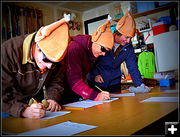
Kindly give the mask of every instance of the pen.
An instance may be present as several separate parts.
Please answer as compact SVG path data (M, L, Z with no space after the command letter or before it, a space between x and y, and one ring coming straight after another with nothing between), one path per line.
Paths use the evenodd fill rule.
M95 86L99 91L103 92L102 88L101 90L96 84ZM107 99L110 100L110 99L111 98Z
M76 110L84 110L86 108L74 107L65 107L65 109L69 109Z
M38 104L38 102L33 98L31 99L35 102L34 103Z
M98 90L102 92L104 90L100 89L96 84L95 86Z

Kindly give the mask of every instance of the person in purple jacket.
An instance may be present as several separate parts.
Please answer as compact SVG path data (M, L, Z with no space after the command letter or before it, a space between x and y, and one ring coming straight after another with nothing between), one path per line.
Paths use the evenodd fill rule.
M109 92L106 91L98 92L98 90L94 90L91 88L89 86L86 82L86 76L91 69L95 61L99 56L103 56L105 55L107 51L111 50L114 44L114 40L113 35L110 28L111 24L110 21L111 17L109 15L108 17L108 21L106 21L106 23L99 27L97 31L93 32L92 36L90 35L81 35L73 36L68 46L67 52L64 61L64 65L67 82L67 87L71 87L68 90L67 88L64 96L66 97L61 97L66 101L62 103L69 102L67 101L71 102L79 100L79 97L85 99L89 99L98 101L99 100L106 100L110 98Z
M136 28L136 26L135 21L131 12L127 11L125 15L118 21L115 32L114 33L114 46L112 51L107 52L105 56L101 56L96 62L96 64L93 68L88 76L88 82L91 87L94 88L94 84L98 86L102 89L111 92L121 91L121 79L122 73L120 67L121 63L125 62L132 79L134 84L137 87L131 87L129 90L136 93L139 92L148 92L150 89L146 86L143 83L140 72L139 72L137 64L136 55L134 54L134 50L131 42L131 38L135 36Z

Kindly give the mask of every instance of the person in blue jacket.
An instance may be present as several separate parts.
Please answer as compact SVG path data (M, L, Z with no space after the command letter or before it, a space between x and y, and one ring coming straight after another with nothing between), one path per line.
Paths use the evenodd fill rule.
M87 78L88 79L88 83L92 88L96 86L95 85L99 87L103 90L109 91L110 92L121 91L121 79L122 73L120 67L121 63L125 61L127 67L132 79L135 86L135 88L130 88L130 91L135 92L147 92L151 89L144 85L142 80L141 75L138 69L136 56L131 42L131 38L135 36L136 28L136 24L132 14L130 11L127 11L125 15L119 20L116 26L116 29L114 33L114 45L113 50L107 52L105 56L103 56L99 57L91 72L89 74Z

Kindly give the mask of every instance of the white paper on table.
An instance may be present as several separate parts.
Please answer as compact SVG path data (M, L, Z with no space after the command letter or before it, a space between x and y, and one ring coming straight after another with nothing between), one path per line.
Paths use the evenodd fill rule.
M110 99L102 101L95 101L88 99L87 98L86 102L90 102L100 104L111 102L120 98L110 98Z
M63 105L65 107L74 107L83 108L87 108L101 104L106 103L119 99L120 98L112 98L107 100L101 101L96 101L88 99L86 100L76 102L70 103Z
M90 103L96 105L103 104L103 102L91 100L89 99L83 101L86 103Z
M178 102L179 98L177 97L151 97L142 101L140 102Z
M76 122L65 121L67 122L65 122L58 124L48 127L39 129L26 132L19 134L18 134L19 136L23 135L21 136L28 135L34 135L38 136L36 135L47 136L55 136L53 135L60 136L72 136L72 135L80 133L97 127L98 126L94 126L85 124L74 123Z
M81 101L70 103L63 105L65 107L76 107L83 108L87 108L97 105L102 104L102 102L90 101L85 100Z
M56 112L46 111L46 113L45 117L40 118L43 119L49 119L60 116L70 113L72 111L60 111Z
M118 100L120 98L113 98L109 99L101 102L109 103L107 102L111 102L115 100Z
M170 89L172 90L163 90L163 92L164 92L177 93L178 91L179 90L174 90Z
M121 94L110 94L110 97L118 97L131 96L135 96L135 93L123 93Z
M102 101L95 101L98 102L107 103L111 102L115 100L118 100L120 98L110 98L110 99Z

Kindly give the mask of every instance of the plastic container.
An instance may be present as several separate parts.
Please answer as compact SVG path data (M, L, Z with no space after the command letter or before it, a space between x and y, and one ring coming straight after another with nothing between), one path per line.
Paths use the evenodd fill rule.
M175 85L175 79L173 78L171 79L160 79L160 86L164 86L168 87L174 85Z
M169 25L171 25L171 20L170 16L163 16L165 17L161 17L156 21L158 22L162 22L162 21Z
M153 34L154 36L165 32L168 32L168 26L165 22L161 21L162 22L158 22L152 25Z

